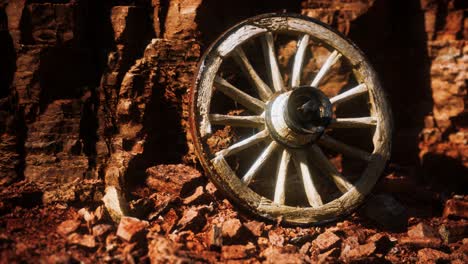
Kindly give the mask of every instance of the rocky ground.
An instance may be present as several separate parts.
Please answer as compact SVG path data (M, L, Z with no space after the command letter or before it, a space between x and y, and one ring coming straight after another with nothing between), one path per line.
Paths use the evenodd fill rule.
M467 114L468 2L461 0L277 0L240 0L234 1L194 0L0 0L0 262L61 263L126 262L130 263L213 262L323 262L468 263L468 195L468 121ZM388 94L394 117L395 127L390 164L366 203L352 215L324 226L314 227L293 227L253 218L230 203L205 177L195 158L187 125L189 92L201 54L223 31L242 20L263 13L283 11L301 13L328 24L354 41L368 57ZM294 42L278 47L280 67L287 67ZM348 80L335 75L327 85L341 88Z
M96 201L102 196L103 189L75 190L77 196L71 204L59 203L43 206L41 200L43 193L32 183L20 182L2 190L0 208L0 252L2 263L26 262L35 263L115 262L136 263L213 263L218 262L241 263L317 263L371 263L468 263L468 196L441 197L430 189L412 182L408 176L393 171L379 182L377 189L357 212L339 221L322 226L310 227L283 226L280 219L276 222L264 222L238 210L196 169L183 165L161 165L147 169L147 184L135 187L131 195L134 199L129 208L131 217L123 217L118 223L114 223L101 202L82 202L87 200ZM94 185L99 183L88 182L83 184Z

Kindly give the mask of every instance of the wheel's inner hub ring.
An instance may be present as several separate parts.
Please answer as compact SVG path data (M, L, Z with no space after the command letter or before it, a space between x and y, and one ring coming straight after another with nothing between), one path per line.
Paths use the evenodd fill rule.
M298 148L304 147L318 140L332 120L332 105L326 95L318 89L310 86L302 86L286 93L280 94L270 101L267 107L265 118L268 130L275 140L289 147Z

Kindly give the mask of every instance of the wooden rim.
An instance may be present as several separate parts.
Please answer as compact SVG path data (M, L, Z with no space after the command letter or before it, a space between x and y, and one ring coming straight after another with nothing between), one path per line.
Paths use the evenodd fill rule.
M281 217L283 222L295 224L318 224L331 221L354 210L371 190L382 172L389 157L392 127L390 110L383 90L374 71L363 54L354 44L339 33L318 21L303 16L288 14L268 14L246 20L234 26L217 39L213 45L206 51L200 62L197 76L191 94L190 128L197 156L208 175L218 188L237 204L259 216L273 220ZM216 74L224 59L234 53L242 61L244 54L238 49L240 45L253 38L262 35L268 36L271 32L292 33L300 36L297 53L303 49L300 42L311 37L336 50L328 57L330 62L340 56L346 59L352 67L355 78L360 85L354 87L356 94L348 91L331 98L332 103L339 103L360 94L368 94L371 106L370 111L372 120L358 119L351 122L373 122L375 130L372 140L375 149L366 158L368 165L358 180L338 198L322 205L318 203L313 207L296 207L280 204L258 194L251 189L235 173L226 161L223 155L213 155L204 141L211 132L210 102L213 95L213 84L223 82ZM263 104L274 92L281 93L283 88L278 85L281 81L270 75L271 85L270 91L257 82L258 93L261 100L247 100L243 103L257 116L236 122L257 122L264 106ZM341 148L343 154L352 150L325 134L319 142L320 147ZM301 150L281 151L281 160L289 160L293 156L295 163L302 164L300 160L310 154ZM279 143L270 140L265 155L278 149ZM262 140L268 137L268 133L260 134L257 140ZM316 155L321 155L319 147L311 147ZM291 83L297 82L293 68ZM351 124L347 122L341 122L342 127ZM331 170L329 166L325 165L326 169ZM273 200L282 199L276 196ZM229 83L220 85L226 87ZM238 93L234 96L244 96Z

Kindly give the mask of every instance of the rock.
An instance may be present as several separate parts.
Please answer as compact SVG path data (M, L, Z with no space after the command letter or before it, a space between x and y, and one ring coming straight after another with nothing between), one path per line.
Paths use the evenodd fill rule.
M306 256L300 254L295 251L291 251L291 249L296 247L280 247L270 246L260 253L260 257L266 258L265 259L264 263L283 263L294 264L311 263L310 259Z
M446 218L468 218L468 201L466 201L458 199L451 199L446 201L445 206L443 212L443 217Z
M189 190L193 190L196 181L201 178L200 172L193 168L185 165L177 164L179 165L161 165L149 168L148 168L146 172L148 177L146 182L149 187L158 191L166 193L170 195L172 199L176 199L185 193Z
M257 221L248 221L243 224L245 228L251 232L255 237L257 237L261 236L265 227L265 223Z
M348 262L351 261L363 260L369 257L376 252L377 247L376 247L375 243L371 242L363 245L360 245L355 248L348 251L343 251L342 255L341 253L341 258Z
M208 200L209 202L209 197L204 191L203 186L198 186L195 190L193 194L185 198L184 197L183 204L187 205L192 204L198 204L207 203Z
M67 220L63 222L57 227L57 232L63 236L67 236L67 235L76 231L79 227L81 223L77 220Z
M407 230L408 237L413 238L436 238L436 234L432 227L424 223L420 223L415 226L410 227L408 231Z
M415 248L439 248L442 244L441 240L436 238L422 238L418 237L414 238L408 237L403 237L398 240L398 244Z
M75 233L71 233L67 238L68 243L74 245L78 245L87 248L94 248L96 247L96 243L95 238L91 235L83 235Z
M170 233L176 224L179 219L179 218L176 212L172 207L164 216L163 223L162 222L161 227L166 233L166 234Z
M177 225L177 227L178 225L180 230L187 230L189 229L195 232L197 232L203 228L206 222L205 212L206 213L213 210L212 209L214 208L207 206L200 206L198 207L191 207L186 210L184 210L183 214Z
M81 208L78 212L78 214L84 219L86 223L93 224L95 221L95 217L93 212L91 212L86 208Z
M323 252L328 250L334 247L338 247L340 242L341 242L341 238L331 232L327 231L318 236L313 242L313 246L314 245L318 248L320 252Z
M92 232L93 236L98 237L98 238L101 237L105 236L112 228L112 226L107 224L101 224L97 225L92 228Z
M188 39L192 38L196 36L196 31L197 27L196 20L197 12L202 0L175 0L170 2L165 23L165 27L164 38L169 39Z
M393 243L387 235L379 233L373 235L367 239L367 243L374 243L376 246L376 253L386 254L393 246L394 243Z
M148 256L151 263L186 263L183 261L189 261L181 258L176 255L178 248L172 241L160 235L150 234L148 237Z
M319 254L317 263L330 263L337 262L336 260L340 255L340 250L337 248L333 248L328 251L324 253L320 254Z
M458 222L456 223L452 223L442 224L439 228L439 233L445 243L452 243L463 239L467 237L468 235L468 222Z
M45 259L42 263L42 260L40 263L62 264L66 264L78 262L78 261L66 253L56 253L58 254L54 254L47 257Z
M433 249L427 248L425 248L418 251L418 263L438 263L442 261L449 261L450 257L449 255L443 252Z
M220 227L216 225L212 225L210 230L207 234L207 244L209 245L210 249L213 249L220 248L223 244L222 232Z
M435 232L431 227L424 223L420 223L415 226L410 227L407 233L408 237L403 237L398 240L398 244L418 248L437 248L441 246L441 240L437 236Z
M149 224L147 221L143 221L136 218L130 217L122 217L117 230L117 236L126 241L129 242L135 241L145 233L145 229L147 228Z
M223 260L236 259L244 259L252 256L255 252L255 246L250 243L246 245L236 245L222 246L221 251L221 257Z
M277 230L270 230L268 233L268 237L270 244L274 246L283 247L285 241L284 234L281 234L276 231Z
M222 230L221 232L223 237L226 238L236 238L240 233L242 226L242 222L241 224L240 220L233 218L235 219L229 219L223 223L221 228Z
M107 188L106 186L105 194L102 200L111 218L114 222L119 222L122 217L122 216L126 215L128 210L126 201L122 194L117 189L115 186L108 186Z
M381 225L381 226L390 230L395 231L403 230L406 228L407 224L408 215L407 214L406 208L391 196L386 194L378 194L380 195L375 195L369 198L363 209L365 216Z

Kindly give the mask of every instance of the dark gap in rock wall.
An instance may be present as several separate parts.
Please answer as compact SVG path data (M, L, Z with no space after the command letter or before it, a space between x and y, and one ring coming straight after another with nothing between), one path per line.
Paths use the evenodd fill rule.
M4 10L0 8L0 98L3 98L9 95L10 91L10 86L12 82L14 74L16 70L16 53L14 48L13 41L8 31L8 24L7 17Z
M160 36L164 36L165 30L165 24L169 8L169 1L171 0L160 0L159 16L160 24Z
M349 37L364 51L379 75L382 85L387 92L393 112L394 122L394 131L392 161L402 165L413 165L418 163L418 136L424 125L424 116L432 111L432 100L430 86L430 62L427 49L427 40L425 29L424 14L419 5L419 1L403 1L377 0L367 12L352 23Z
M258 0L254 1L248 0L230 1L208 0L204 0L201 5L198 11L196 20L201 34L201 42L205 45L201 48L206 48L222 33L229 28L245 19L265 13L280 12L285 12L301 13L301 1L297 0L284 1Z

